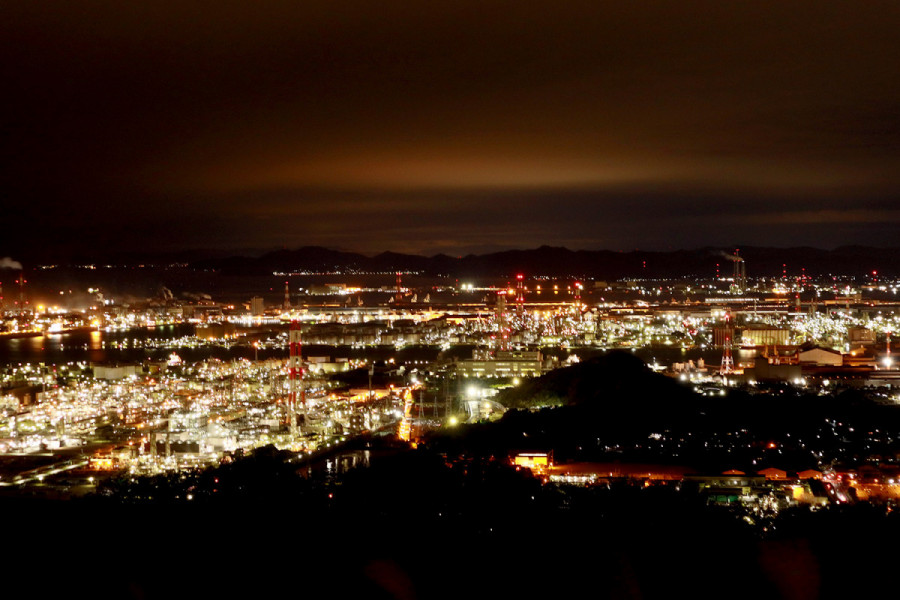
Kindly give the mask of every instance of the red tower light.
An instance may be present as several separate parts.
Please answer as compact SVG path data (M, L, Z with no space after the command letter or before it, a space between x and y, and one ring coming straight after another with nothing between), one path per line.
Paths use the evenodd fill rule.
M287 408L288 420L292 434L296 433L296 411L298 404L297 391L303 376L301 361L302 350L301 341L301 332L299 323L296 319L292 319L289 332L289 366L290 394ZM300 407L305 414L305 398L304 393L301 389Z
M516 311L517 317L521 319L524 315L524 284L523 282L524 278L523 274L518 274L516 277L517 281L516 298Z

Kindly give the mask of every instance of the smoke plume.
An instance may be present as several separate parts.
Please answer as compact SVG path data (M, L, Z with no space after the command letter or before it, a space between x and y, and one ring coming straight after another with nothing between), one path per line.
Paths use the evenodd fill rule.
M0 259L0 269L9 269L22 270L22 264L19 262L14 260L7 256Z

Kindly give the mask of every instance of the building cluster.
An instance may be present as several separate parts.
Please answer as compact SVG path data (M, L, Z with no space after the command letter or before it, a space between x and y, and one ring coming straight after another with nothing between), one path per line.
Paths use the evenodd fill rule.
M55 469L51 474L46 465L0 476L0 485L15 485L38 481L49 485L51 476L64 481L78 474L96 480L103 473L129 472L146 474L218 464L226 456L269 444L309 454L341 442L361 432L397 427L408 387L372 388L365 394L345 389L337 390L320 362L303 380L303 406L292 414L285 408L289 390L287 360L210 360L186 365L173 355L169 363L115 367L79 364L65 365L53 369L24 366L7 370L0 400L0 454L15 456L44 456ZM348 362L339 367L343 371L363 365ZM297 419L296 428L290 428L290 419ZM148 365L155 368L152 374L145 370Z
M582 462L554 464L551 452L522 452L510 457L510 463L518 468L526 468L547 480L561 486L597 486L606 487L628 485L644 488L652 486L673 486L681 493L699 498L704 504L739 507L754 517L772 519L783 509L805 505L814 509L830 505L850 504L858 501L895 502L900 498L900 466L889 464L866 464L856 467L838 464L833 467L795 471L769 467L748 472L732 468L718 473L701 473L690 467L656 464Z
M0 452L10 454L54 454L71 469L95 467L144 472L192 467L222 460L226 455L270 443L308 453L365 431L401 426L409 437L416 424L462 418L477 419L498 411L487 394L467 398L459 379L515 381L562 367L595 348L670 352L663 363L650 365L715 394L727 385L779 382L824 388L847 383L889 385L900 380L893 361L891 336L900 324L896 283L863 284L811 279L748 280L745 276L699 281L558 281L518 277L514 284L433 286L421 289L396 287L370 288L338 282L285 291L284 299L275 305L256 295L243 304L225 304L206 297L177 299L165 288L157 298L129 303L105 297L99 290L89 289L92 302L79 310L40 305L2 312L3 336L60 335L78 327L98 331L157 328L169 324L192 325L193 335L144 339L139 349L171 352L169 359L123 364L115 361L50 365L8 365L0 392ZM370 384L338 390L333 373L375 367L374 349L429 346L440 350L429 364L392 364L404 381L390 389ZM304 345L358 349L361 359L339 360L303 352L302 405L297 412L285 408L292 396L288 325L293 322ZM264 349L268 357L181 361L178 351L208 345ZM456 381L433 396L427 409L427 378Z

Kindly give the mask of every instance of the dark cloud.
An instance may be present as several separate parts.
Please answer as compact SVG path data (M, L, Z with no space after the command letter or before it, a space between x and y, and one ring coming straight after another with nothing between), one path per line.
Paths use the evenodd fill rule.
M0 183L9 222L41 225L41 241L20 228L5 237L5 245L120 248L237 247L313 243L369 250L389 248L431 251L552 244L615 248L689 246L736 241L758 244L833 246L848 243L892 244L898 230L895 205L900 178L899 6L893 3L653 1L639 2L349 2L11 2L6 5L0 47L0 74L4 83Z

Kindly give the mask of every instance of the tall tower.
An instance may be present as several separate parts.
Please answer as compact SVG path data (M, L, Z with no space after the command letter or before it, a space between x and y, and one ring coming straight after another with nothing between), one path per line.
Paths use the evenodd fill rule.
M524 316L524 284L523 279L524 279L522 274L518 274L517 277L516 299L516 313L517 317L521 320Z
M290 359L289 366L290 392L287 410L288 421L292 438L297 437L298 387L301 387L303 374L301 360L301 332L299 323L296 319L292 319L289 332L289 345ZM300 409L300 413L305 416L305 393L301 388Z
M21 270L18 278L16 282L19 288L18 293L17 309L19 313L25 312L26 308L25 285L26 282L24 274L24 270Z
M746 264L744 258L739 255L739 249L735 249L734 255L730 256L729 259L733 261L733 284L737 292L741 294L745 292L747 287L746 278Z
M723 346L724 344L723 354L720 369L720 374L724 376L734 372L734 365L732 353L732 345L733 329L730 322L731 317L730 312L726 311L724 321L725 319L725 332Z
M395 301L398 302L402 301L403 297L402 290L402 275L400 271L396 272L396 292Z
M574 301L576 312L576 317L579 322L583 321L584 310L584 306L582 302L582 296L583 284L580 282L574 282Z
M886 334L886 355L884 361L885 366L890 370L893 366L893 360L891 354L891 331L887 329Z
M284 299L283 306L284 311L290 311L292 307L290 299L289 282L285 281L285 286Z
M509 332L506 315L506 288L498 294L496 309L496 317L498 325L499 349L504 351L508 350Z

